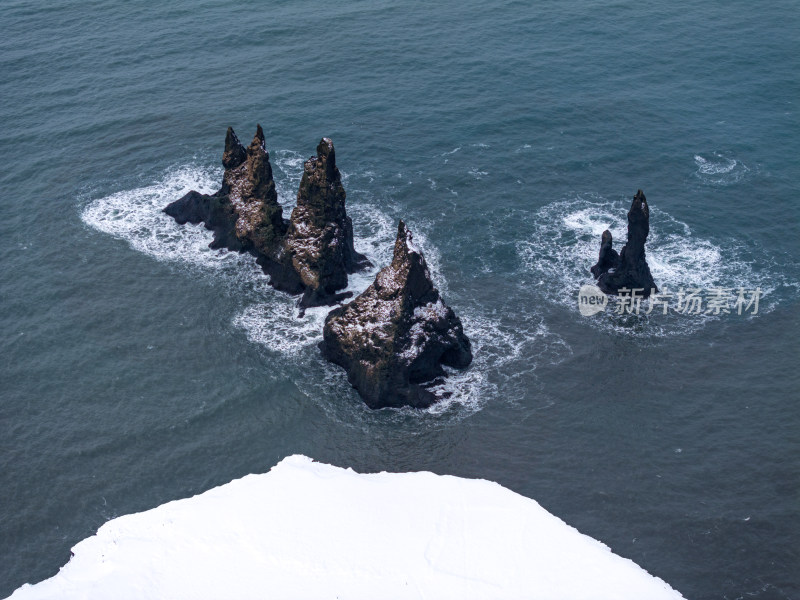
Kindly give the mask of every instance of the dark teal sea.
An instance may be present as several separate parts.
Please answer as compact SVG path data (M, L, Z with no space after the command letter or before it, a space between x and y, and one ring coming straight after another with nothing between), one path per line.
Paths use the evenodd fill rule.
M794 0L765 3L703 0L640 2L402 2L32 1L5 0L0 9L0 598L22 585L52 576L69 559L71 547L109 519L198 493L251 472L263 472L292 452L363 471L421 470L494 480L541 503L546 509L665 580L690 599L800 599L800 116L800 9ZM250 258L208 250L208 231L175 225L159 209L190 189L215 190L227 125L248 142L258 122L264 126L281 202L292 207L303 164L323 135L334 139L359 249L379 267L387 263L398 218L409 222L446 300L462 318L475 347L475 364L446 383L449 400L428 411L370 411L316 348L325 311L317 308L298 321L290 299L270 289ZM758 314L619 316L612 311L581 317L576 302L607 226L622 244L629 200L640 187L651 205L650 266L660 287L761 289ZM366 286L374 272L353 279L354 290Z

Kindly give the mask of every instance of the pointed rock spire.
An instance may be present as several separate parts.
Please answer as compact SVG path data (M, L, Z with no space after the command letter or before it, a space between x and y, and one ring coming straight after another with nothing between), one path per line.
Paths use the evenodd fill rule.
M613 242L612 235L609 230L605 230L602 234L601 239L601 244L598 261L591 269L592 274L597 278L610 269L616 269L619 265L619 255L613 248Z
M287 229L282 217L282 208L278 202L269 156L266 150L263 130L259 124L252 142L245 151L246 157L242 163L225 171L223 178L223 192L227 193L230 202L236 215L235 235L246 244L253 244L260 252L272 252Z
M317 146L317 155L310 157L304 164L304 171L297 197L297 204L318 222L325 220L340 220L345 211L346 194L341 181L341 176L336 164L334 144L330 138L323 138Z
M260 151L266 153L266 149L265 138L263 130L260 124L257 124L257 130L252 141L248 150L249 153L254 153Z
M639 189L633 199L628 215L627 242L618 255L612 248L612 239L609 231L604 231L601 240L601 248L598 262L591 270L597 281L598 287L607 294L616 294L623 289L639 289L642 297L649 296L652 291L658 291L645 257L645 245L649 232L649 207L643 191Z
M352 223L345 210L346 195L335 160L334 143L328 138L323 138L317 146L317 155L310 158L304 163L304 170L297 197L297 204L292 213L284 247L308 291L301 302L302 307L325 303L337 291L347 286L347 275L368 263L365 258L354 250Z
M225 169L232 169L236 168L242 164L246 158L246 151L236 135L232 127L228 127L225 142L225 149L223 155L222 162Z
M426 299L438 294L433 285L428 268L423 255L413 242L413 235L402 220L400 220L395 243L391 269L383 269L375 280L381 287L388 288L400 286L402 295L414 304L424 303ZM383 279L390 277L394 278L393 283Z
M340 179L339 171L336 166L335 151L333 143L330 138L322 138L317 147L317 159L324 167L325 178L329 181Z
M371 408L407 405L421 407L429 406L437 397L421 385L445 374L442 365L460 368L468 366L472 359L471 345L465 334L460 320L443 301L433 283L422 252L413 244L413 237L402 220L399 224L392 263L379 272L374 282L360 295L348 304L333 310L326 319L320 346L324 357L346 369L349 381Z

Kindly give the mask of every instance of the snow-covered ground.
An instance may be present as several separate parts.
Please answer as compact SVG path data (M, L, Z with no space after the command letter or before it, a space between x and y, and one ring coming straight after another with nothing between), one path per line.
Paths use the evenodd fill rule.
M191 498L171 502L148 511L116 518L103 525L95 535L75 545L73 558L57 575L38 584L21 586L11 597L15 600L42 599L258 599L378 599L401 598L452 599L531 598L660 600L681 598L680 594L633 563L612 553L606 546L572 528L533 501L492 482L437 475L428 472L360 474L297 455L284 459L267 474L249 475Z

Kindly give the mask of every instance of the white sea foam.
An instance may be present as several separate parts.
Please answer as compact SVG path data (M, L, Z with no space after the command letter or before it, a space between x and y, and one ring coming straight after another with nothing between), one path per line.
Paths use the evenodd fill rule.
M273 166L273 175L279 202L284 207L284 215L287 219L296 203L298 187L303 173L304 163L307 157L297 152L289 150L278 150L270 153L270 160Z
M592 208L581 209L577 210L568 214L562 218L563 225L574 232L588 233L595 237L599 238L606 229L610 229L612 226L616 225L617 217L609 211L598 211Z
M213 235L201 225L180 226L170 217L161 211L168 203L184 195L192 189L205 193L213 192L218 186L220 175L219 171L191 166L183 166L170 170L154 183L130 190L118 192L91 202L84 208L80 218L89 226L127 242L132 248L161 260L186 262L206 268L219 269L241 269L251 271L246 265L253 262L251 258L223 250L212 250L208 247Z
M321 333L328 307L316 307L306 310L304 317L299 318L295 300L287 296L282 297L275 294L268 302L253 304L248 306L233 318L233 325L243 330L250 341L267 347L270 351L292 356L303 350L313 347L321 340Z
M551 332L539 316L519 315L515 322L508 323L495 316L486 315L472 306L460 312L466 335L471 339L474 358L472 366L466 370L447 369L447 376L430 387L432 391L443 400L430 407L427 412L435 415L446 414L456 407L464 417L482 408L487 399L501 397L512 402L525 395L526 389L515 389L515 382L534 370L538 359L553 362L559 361L571 351L560 337Z
M705 157L700 155L694 155L694 161L697 168L695 175L706 184L726 186L739 182L749 173L750 169L743 163L720 153L715 152Z
M605 229L611 230L616 250L620 250L627 238L627 200L610 201L596 195L577 195L547 205L528 218L534 229L528 240L517 242L517 250L524 270L534 275L542 286L547 300L574 309L579 286L593 281L588 269L597 261L600 236ZM776 306L775 298L770 296L778 284L773 273L756 269L754 261L747 260L749 249L732 240L719 242L701 238L693 233L689 226L656 207L651 207L651 224L647 247L647 259L655 281L660 288L675 294L681 289L698 288L705 290L716 287L752 290L760 286L762 293L759 313L767 312ZM665 336L694 331L719 317L705 314L695 315L683 314L624 316L615 314L616 305L613 301L606 312L585 320L593 326L607 328L637 336Z

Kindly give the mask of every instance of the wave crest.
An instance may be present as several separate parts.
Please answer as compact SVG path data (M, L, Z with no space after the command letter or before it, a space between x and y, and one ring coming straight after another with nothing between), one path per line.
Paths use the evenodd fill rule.
M728 186L736 183L744 179L749 174L750 169L742 162L719 153L715 152L708 157L704 157L700 155L695 155L694 160L696 167L695 175L704 183L708 185Z

